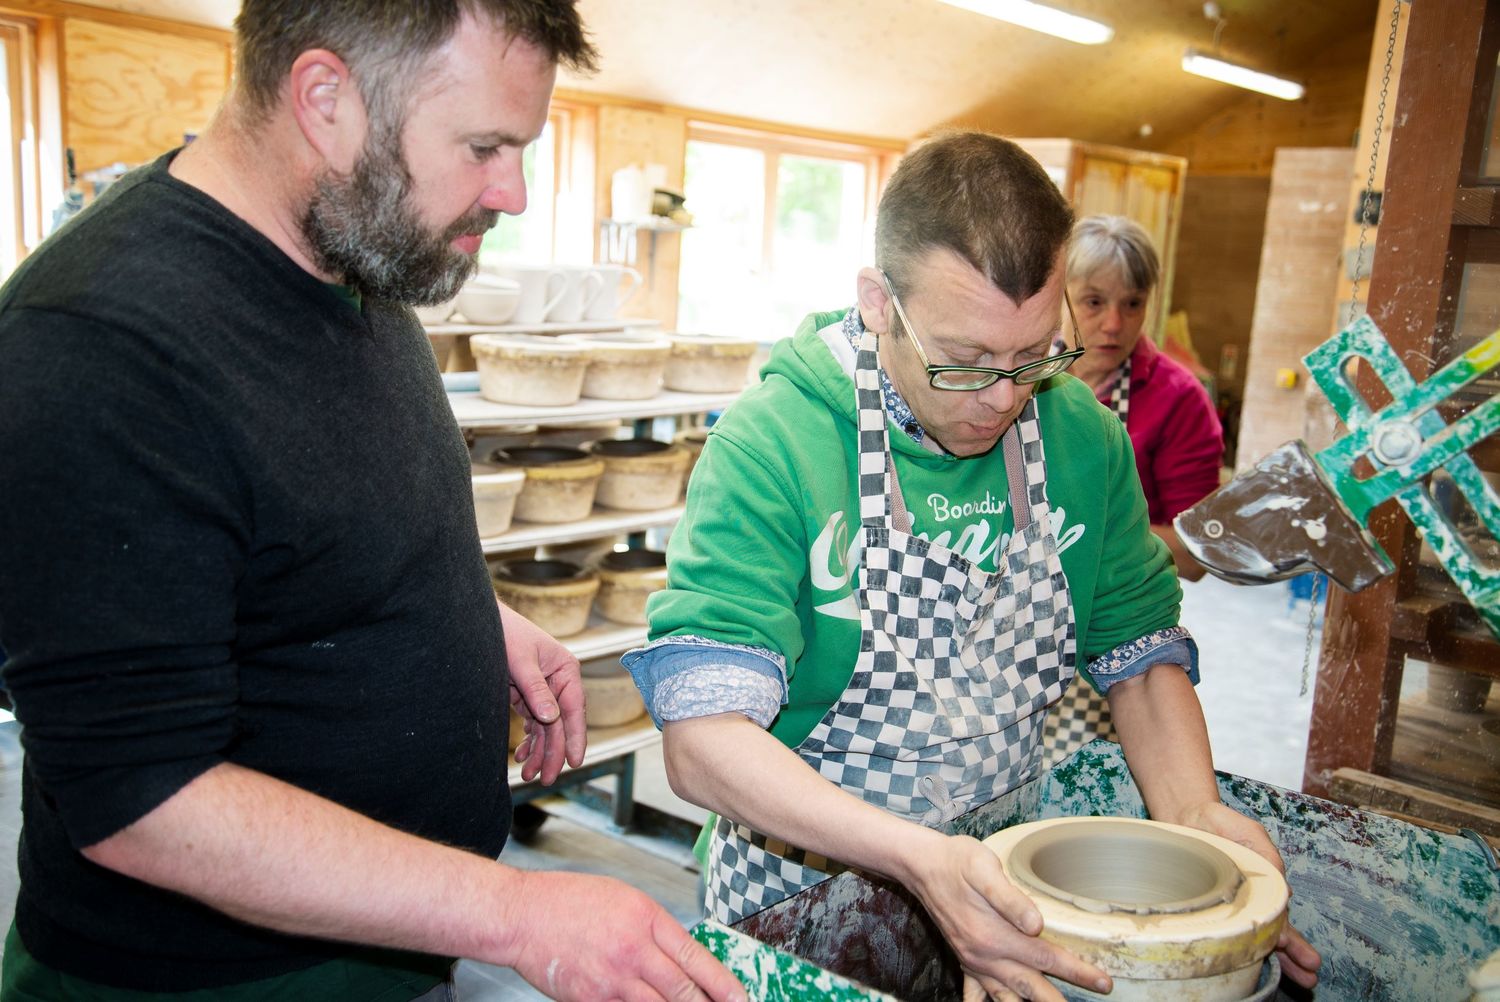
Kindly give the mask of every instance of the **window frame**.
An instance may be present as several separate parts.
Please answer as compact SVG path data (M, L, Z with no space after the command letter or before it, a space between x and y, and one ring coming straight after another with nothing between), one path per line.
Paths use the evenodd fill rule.
M805 157L856 165L863 169L864 185L860 240L863 263L873 263L875 218L879 197L904 151L898 147L721 121L689 115L686 122L684 150L689 143L698 142L749 150L760 154L763 160L762 212L758 272L772 282L777 272L777 235L780 177L783 157ZM676 315L681 316L683 293L680 269L675 300ZM775 341L780 335L762 340Z
M780 164L782 156L797 156L856 163L865 170L864 217L864 244L872 248L875 213L880 194L897 158L892 150L859 144L729 125L700 120L688 120L686 141L735 146L756 150L764 156L763 212L760 267L765 274L774 274Z
M15 183L11 194L13 231L0 235L6 244L6 254L1 260L7 276L13 261L16 266L40 243L44 235L44 199L41 187L38 24L31 19L7 14L0 17L0 45L5 48L6 90L10 107L9 168Z

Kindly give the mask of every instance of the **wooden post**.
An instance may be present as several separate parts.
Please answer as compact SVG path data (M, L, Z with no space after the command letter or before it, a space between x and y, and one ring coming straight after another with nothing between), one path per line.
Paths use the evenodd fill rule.
M1418 381L1425 377L1452 340L1454 330L1450 296L1456 293L1450 261L1456 193L1461 181L1479 73L1492 80L1495 72L1494 37L1500 16L1500 0L1483 3L1417 3L1412 8L1396 104L1389 158L1376 264L1371 277L1369 313ZM1357 594L1334 593L1329 600L1302 789L1311 794L1328 797L1333 771L1344 766L1380 774L1389 764L1405 649L1390 634L1402 577L1399 573ZM1405 566L1414 550L1412 525L1393 501L1373 512L1369 528L1390 556ZM1359 388L1373 404L1387 397L1369 371L1363 372ZM1488 23L1490 37L1484 41L1489 64L1482 62L1481 36Z

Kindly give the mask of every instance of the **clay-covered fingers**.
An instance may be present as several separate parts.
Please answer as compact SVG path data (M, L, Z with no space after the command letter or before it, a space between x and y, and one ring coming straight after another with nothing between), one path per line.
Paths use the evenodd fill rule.
M554 675L552 679L558 704L560 708L560 721L564 735L563 747L567 763L576 769L582 765L587 745L586 710L586 699L579 670L575 661L568 671Z
M978 978L986 991L1009 990L1025 998L1061 1002L1062 996L1042 977L1045 973L1096 992L1107 993L1112 986L1105 972L1040 937L1042 918L1034 903L1008 880L995 854L971 837L955 836L945 840L944 850L923 872L921 887L915 888L965 968Z
M536 723L536 729L541 733L542 750L539 756L540 764L538 771L541 782L545 785L549 785L555 781L563 769L566 750L566 740L564 723L561 717L550 723Z
M550 785L561 772L566 758L570 758L567 747L571 736L566 734L565 714L549 723L538 721L520 696L512 690L512 713L523 717L525 736L515 751L515 760L522 765L522 777L527 783L539 777L542 783Z
M637 981L625 985L621 987L619 996L620 1002L672 1002L671 998L662 994L645 981ZM696 996L687 996L697 1002L706 998L699 992Z
M1018 888L1007 878L997 857L980 843L974 842L972 846L963 845L969 856L964 862L965 876L973 890L1015 930L1028 937L1034 937L1042 931L1043 925L1042 917L1033 900Z
M660 964L653 959L648 965L647 980L671 1002L690 1002L707 998L719 1002L747 1002L747 995L743 986L705 947L693 939L683 927L664 911L658 911L652 922L652 939L661 952Z
M969 977L977 985L980 993L977 997L982 1000L987 999L997 1002L1066 1002L1066 997L1042 975L1035 971L1022 968L1018 965L1013 965L999 978L987 976L979 977L966 975L965 990L968 991Z
M1317 984L1321 958L1319 953L1292 925L1288 924L1283 928L1277 947L1278 955L1283 973L1296 983L1305 988L1312 988Z

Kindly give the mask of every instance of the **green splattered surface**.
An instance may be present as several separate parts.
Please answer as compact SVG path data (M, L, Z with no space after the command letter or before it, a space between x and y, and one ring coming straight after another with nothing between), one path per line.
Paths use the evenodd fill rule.
M831 1000L887 1000L898 1002L892 996L880 993L817 967L794 956L717 923L704 921L692 929L692 935L739 978L752 1000Z
M1292 890L1291 920L1325 956L1316 1002L1460 1002L1469 998L1466 974L1500 947L1500 879L1472 842L1244 778L1220 774L1219 787L1225 803L1263 822L1284 857ZM902 890L853 872L835 877L741 922L735 931L704 924L693 932L748 985L752 999L883 998L950 1000L956 997L957 965L916 903ZM950 822L943 830L983 838L1010 825L1062 816L1146 817L1145 807L1117 745L1095 741L1040 778Z

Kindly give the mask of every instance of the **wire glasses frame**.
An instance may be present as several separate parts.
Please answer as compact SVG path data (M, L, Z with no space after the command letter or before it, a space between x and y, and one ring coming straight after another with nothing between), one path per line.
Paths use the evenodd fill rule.
M1019 384L1036 383L1066 371L1080 357L1085 353L1070 299L1064 289L1064 297L1073 331L1076 347L1009 370L976 366L932 365L888 277L883 275L894 306L903 325L909 333L933 388L948 391L975 391L988 387L1003 378L1008 378Z

